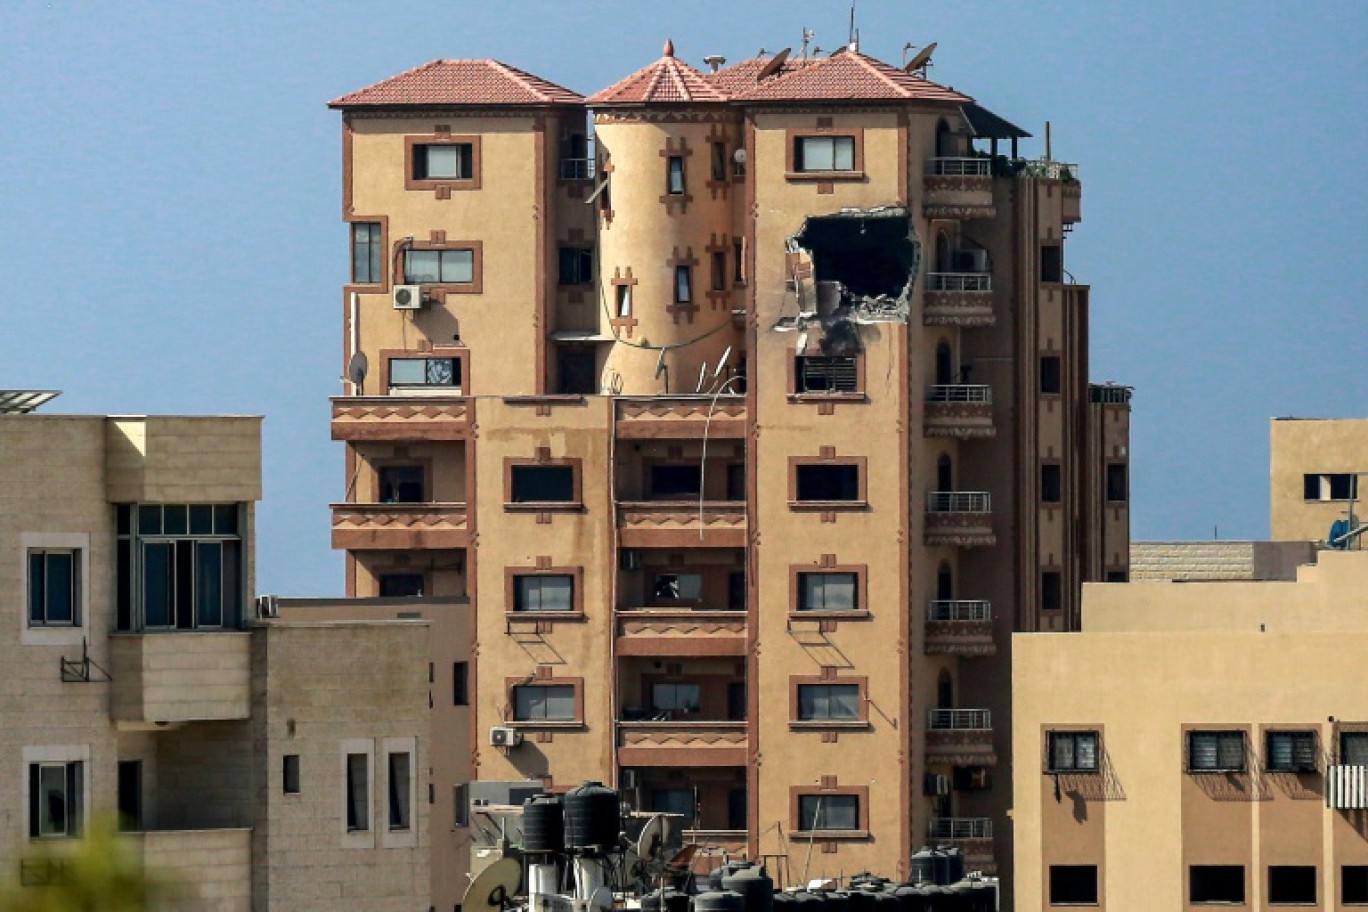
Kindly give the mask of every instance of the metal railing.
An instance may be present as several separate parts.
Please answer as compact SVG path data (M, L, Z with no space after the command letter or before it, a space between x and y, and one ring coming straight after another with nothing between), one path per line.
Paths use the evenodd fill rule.
M1027 160L1020 163L1021 167L1018 173L1020 177L1052 179L1071 181L1079 181L1079 166L1075 163L1068 163L1044 159L1040 160Z
M928 836L933 839L988 839L993 837L993 827L991 818L939 818L930 821Z
M970 158L960 157L938 157L927 160L926 165L926 174L933 176L991 176L991 159L975 157Z
M1326 788L1326 806L1333 809L1368 809L1368 766L1339 764L1329 766L1326 770L1325 782Z
M1105 404L1128 404L1131 400L1133 391L1130 387L1100 384L1091 384L1089 388L1089 400L1094 403Z
M932 600L928 602L928 621L988 621L992 620L991 602L987 600Z
M559 163L559 177L563 180L585 180L594 178L596 174L596 161L591 158L578 159L574 158L562 158Z
M992 389L989 385L966 384L938 384L928 387L926 398L928 402L957 403L992 403Z
M991 494L986 492L932 491L927 494L927 511L935 513L991 513Z
M990 273L934 272L927 275L927 291L960 292L990 292L992 288L992 278Z
M933 730L991 730L991 711L984 709L931 709L928 713L928 727Z

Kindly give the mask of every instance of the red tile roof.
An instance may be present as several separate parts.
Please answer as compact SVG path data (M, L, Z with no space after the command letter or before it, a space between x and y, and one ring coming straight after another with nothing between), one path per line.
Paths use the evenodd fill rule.
M835 56L814 58L794 66L786 63L779 73L757 83L754 78L763 64L752 66L749 60L728 69L733 71L746 66L749 79L741 79L741 72L727 79L733 101L742 102L928 101L941 101L961 104L971 102L972 98L918 76L913 75L856 51L847 51ZM724 71L713 78L722 77Z
M539 77L492 59L468 60L446 60L438 59L329 102L329 107L338 108L381 106L462 106L467 105L500 106L565 104L583 104L583 96Z
M602 106L621 104L667 104L724 103L728 101L728 95L716 87L700 71L674 57L673 42L666 41L664 56L655 62L633 73L622 80L588 97L589 105Z
M754 86L761 70L773 61L774 57L756 57L740 61L715 73L707 74L708 81L729 95L736 94ZM776 75L786 74L807 65L810 61L804 58L790 58L783 63Z

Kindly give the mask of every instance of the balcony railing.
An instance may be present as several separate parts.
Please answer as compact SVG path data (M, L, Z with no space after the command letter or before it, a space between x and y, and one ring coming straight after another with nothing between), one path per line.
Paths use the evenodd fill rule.
M927 617L929 621L983 622L992 620L991 602L987 600L931 600L928 604L928 612Z
M931 709L928 714L928 728L935 730L991 730L991 711L984 709Z
M586 158L564 158L559 161L559 177L563 180L586 180L594 178L596 174L596 163L594 159Z
M927 494L927 511L934 513L991 513L991 494L986 492L932 491Z
M927 274L927 290L933 292L992 292L992 278L991 273L937 272Z
M991 818L940 818L931 820L927 836L933 839L991 839L993 835L993 827Z
M1068 163L1050 160L1030 160L1020 162L1021 167L1017 175L1024 178L1039 178L1072 181L1079 181L1079 166L1075 163Z
M1128 404L1131 400L1133 391L1130 387L1101 384L1090 384L1089 389L1089 402L1101 404Z
M991 176L991 159L984 158L940 157L929 159L926 163L926 174L934 176L965 176L986 177Z
M938 384L928 387L927 402L955 403L992 403L992 389L989 385L966 384Z

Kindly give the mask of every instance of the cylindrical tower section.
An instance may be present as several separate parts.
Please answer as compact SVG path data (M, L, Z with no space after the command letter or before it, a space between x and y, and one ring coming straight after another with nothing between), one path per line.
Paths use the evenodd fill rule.
M738 245L733 224L733 195L742 191L732 165L741 137L739 117L726 105L727 96L696 70L674 57L669 43L664 58L591 97L600 167L608 182L600 201L599 260L600 301L613 342L604 367L604 388L635 395L711 393L740 365L741 322L732 319L732 310L742 305L736 286Z

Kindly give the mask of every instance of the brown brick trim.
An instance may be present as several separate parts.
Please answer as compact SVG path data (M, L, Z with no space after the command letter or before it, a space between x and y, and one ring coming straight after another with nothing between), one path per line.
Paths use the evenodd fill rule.
M478 135L454 135L447 132L437 132L427 135L411 135L405 137L405 190L433 191L437 199L449 199L451 191L480 190L482 181L482 156L481 149L482 137ZM462 180L442 179L414 179L414 147L421 145L439 145L443 144L464 144L472 146L471 178Z

